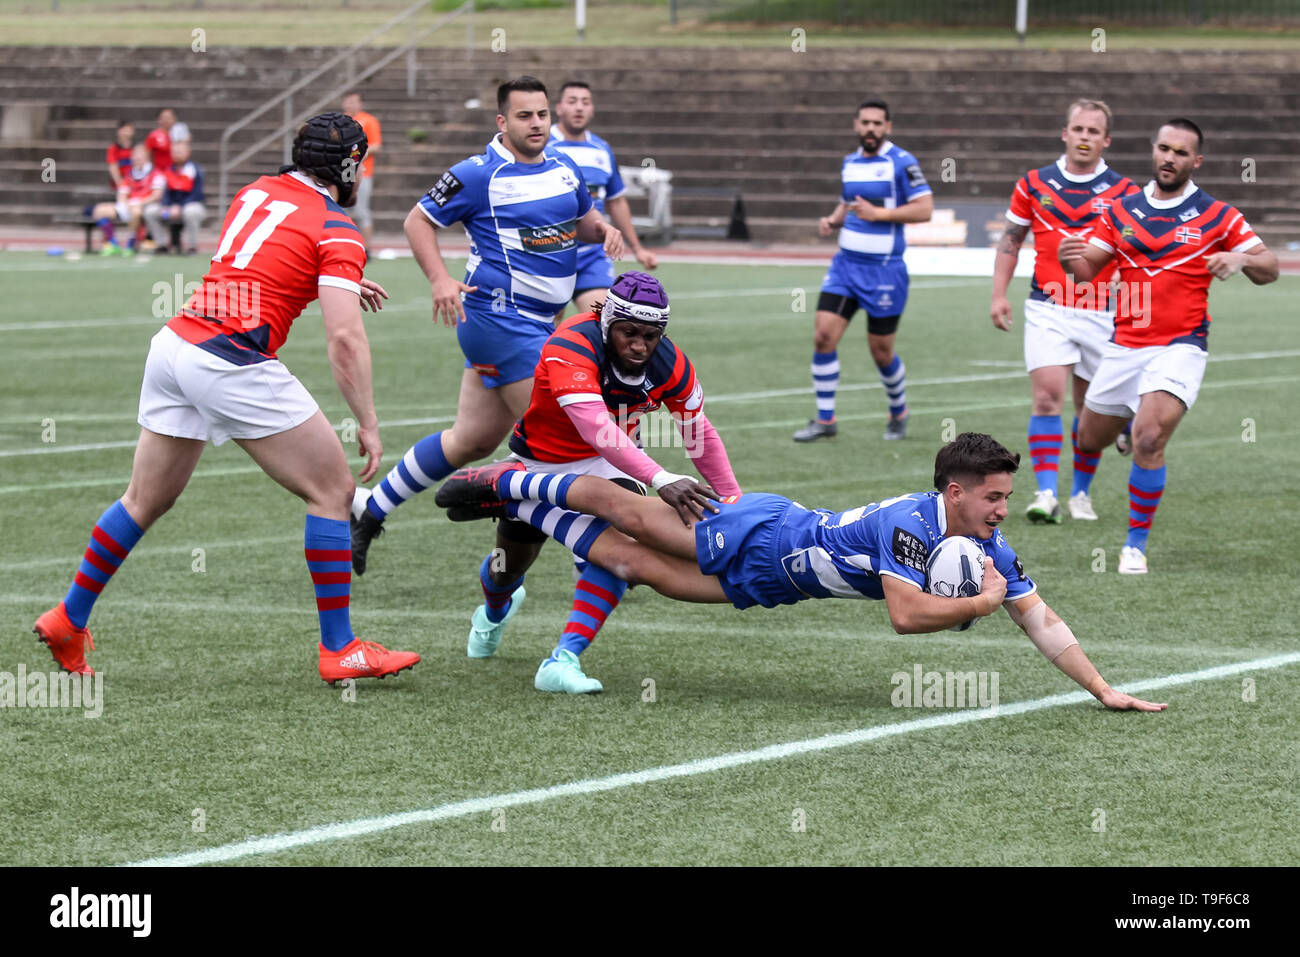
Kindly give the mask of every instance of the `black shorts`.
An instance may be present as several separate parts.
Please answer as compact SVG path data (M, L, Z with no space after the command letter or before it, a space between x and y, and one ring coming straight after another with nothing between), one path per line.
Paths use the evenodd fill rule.
M822 291L819 296L816 310L830 312L840 316L847 321L852 319L860 307L857 299L851 296ZM868 332L872 335L888 336L896 333L902 314L880 317L868 314Z

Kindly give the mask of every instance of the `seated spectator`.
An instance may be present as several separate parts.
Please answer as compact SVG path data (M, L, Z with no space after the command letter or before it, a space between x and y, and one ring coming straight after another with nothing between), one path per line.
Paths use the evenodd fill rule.
M116 131L114 141L108 148L106 152L106 160L114 194L122 184L124 174L131 166L131 154L134 138L134 125L128 120L119 120Z
M101 255L123 255L136 250L145 216L154 214L150 208L160 204L167 186L166 175L154 169L150 159L150 150L143 142L132 147L130 165L117 192L116 201L97 204L92 211L92 217L96 219L104 235L104 245L101 249ZM129 238L126 251L116 243L114 221L128 226Z
M184 252L187 256L197 253L199 228L204 217L204 175L201 167L190 159L191 150L188 140L172 141L173 167L166 172L167 188L166 196L162 204L146 208L145 215L150 234L159 245L158 252ZM172 239L170 251L164 240L164 222L170 229Z

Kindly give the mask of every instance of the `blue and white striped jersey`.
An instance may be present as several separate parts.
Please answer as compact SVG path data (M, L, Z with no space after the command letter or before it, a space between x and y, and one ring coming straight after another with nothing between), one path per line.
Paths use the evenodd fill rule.
M482 153L455 164L419 201L420 210L439 228L462 222L472 242L464 281L479 290L464 297L467 305L487 306L499 314L502 295L509 310L527 318L549 321L567 304L574 291L577 263L576 223L593 207L591 197L580 170L568 157L548 147L538 164L520 164L496 136Z
M884 599L881 576L892 576L924 589L928 555L946 535L947 527L943 498L937 490L906 495L837 513L823 509L811 510L795 503L787 512L777 545L781 562L793 585L812 598L830 597ZM1025 575L1021 562L998 530L986 542L974 539L1008 581L1006 600L1015 600L1035 593L1037 585Z
M565 140L559 124L551 126L549 146L568 156L581 169L596 209L604 215L606 201L620 196L626 191L613 150L608 143L588 130L582 140Z
M842 201L849 203L862 196L876 206L891 210L932 192L914 155L885 140L876 155L865 156L861 148L845 157L842 164ZM849 209L839 236L839 245L841 249L862 258L875 261L902 256L905 246L903 223L863 221Z

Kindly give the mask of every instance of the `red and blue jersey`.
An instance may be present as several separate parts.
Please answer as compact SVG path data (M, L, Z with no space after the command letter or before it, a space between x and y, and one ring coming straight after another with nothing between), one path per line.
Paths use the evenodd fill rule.
M1236 208L1213 198L1189 181L1180 196L1167 200L1154 199L1154 181L1139 192L1112 205L1094 228L1090 243L1115 255L1120 282L1115 321L1114 342L1132 348L1188 342L1206 350L1209 326L1208 289L1213 276L1206 268L1206 258L1218 251L1244 252L1262 243Z
M1108 311L1110 307L1108 289L1116 268L1110 264L1090 282L1072 282L1057 259L1059 242L1065 235L1089 233L1100 217L1116 200L1140 192L1135 183L1111 170L1102 159L1093 174L1079 175L1068 173L1063 155L1053 164L1026 173L1016 184L1006 216L1009 221L1032 228L1036 256L1030 298L1069 307Z
M299 171L264 177L239 190L222 225L219 247L201 286L168 325L182 338L239 366L274 359L295 320L318 295L319 286L339 287L358 294L366 258L360 231L347 214L327 193Z
M111 167L116 167L120 175L125 179L131 167L131 160L132 146L123 147L115 141L106 151L106 164ZM116 182L113 187L116 188Z
M702 412L703 393L690 360L664 336L640 377L630 378L620 375L608 359L597 313L590 312L567 318L545 344L536 368L529 407L514 429L510 442L511 451L521 456L547 462L570 462L600 454L582 437L563 407L578 402L603 401L613 421L636 443L638 425L643 415L664 405L678 421L689 422Z

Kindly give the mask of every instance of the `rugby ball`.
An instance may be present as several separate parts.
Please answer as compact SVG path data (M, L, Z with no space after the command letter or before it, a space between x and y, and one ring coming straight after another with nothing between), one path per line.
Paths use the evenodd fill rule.
M986 556L982 549L970 538L962 536L951 536L943 540L928 556L926 568L926 592L945 598L976 596L980 593ZM971 627L977 619L972 619L949 629L955 631L963 631Z

